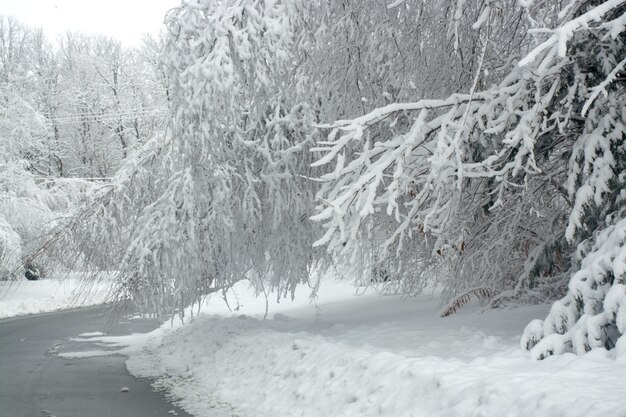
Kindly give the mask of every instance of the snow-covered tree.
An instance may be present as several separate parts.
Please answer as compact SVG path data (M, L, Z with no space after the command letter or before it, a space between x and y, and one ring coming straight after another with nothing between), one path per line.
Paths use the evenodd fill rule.
M118 270L118 296L131 298L145 310L165 314L190 304L206 294L224 289L241 280L249 280L260 292L275 290L279 297L291 294L298 283L307 282L317 255L311 250L314 233L308 218L313 212L313 189L309 180L312 158L307 150L312 143L313 111L298 101L296 71L300 23L306 19L306 6L294 1L236 2L199 1L186 3L171 12L167 19L169 38L164 55L171 90L169 94L171 113L165 134L150 141L122 167L110 185L95 193L92 202L65 227L73 246L59 235L58 239L65 248L77 249L85 267L105 268L114 265Z
M403 104L393 103L360 117L336 122L328 126L332 131L328 141L322 142L316 150L327 153L315 165L324 165L336 158L337 166L321 179L326 182L318 197L324 207L315 220L332 219L326 224L327 233L317 244L327 244L330 251L354 259L364 242L374 240L379 253L372 257L373 269L388 268L383 263L394 262L393 271L394 279L387 284L402 292L417 292L426 284L425 279L432 276L433 270L425 267L434 263L445 269L451 269L459 255L468 254L474 249L469 220L480 230L480 223L492 223L491 219L482 221L480 216L490 205L480 194L485 193L485 180L476 177L489 177L489 173L481 174L478 166L474 175L457 175L455 165L470 163L490 151L491 143L486 139L480 145L470 145L476 138L475 126L481 127L482 120L473 114L480 106L485 118L498 119L501 105L508 97L495 91L476 92L479 86L488 82L497 70L487 65L512 67L509 56L503 57L489 47L492 41L506 39L510 42L509 50L525 48L524 37L511 29L520 18L519 11L509 12L505 4L492 8L488 2L476 11L469 5L442 2L439 6L451 6L450 31L432 26L422 35L439 47L439 52L431 51L424 59L440 55L441 45L449 37L463 39L465 35L459 30L465 14L473 15L478 21L473 27L465 28L468 37L482 28L478 46L473 44L469 47L480 51L474 59L473 80L464 84L469 94L456 94L444 100L426 100ZM444 96L449 92L442 86L451 79L445 76L441 82L430 83L429 75L436 81L443 74L454 74L454 70L438 67L426 72L421 84L440 85L434 92ZM519 87L523 93L528 81L515 79L515 73L508 81L508 95ZM400 45L410 51L407 56L419 53L421 45L407 41ZM476 286L476 281L457 285L456 281L453 290L466 291ZM450 53L472 54L461 46L450 46ZM494 273L501 272L499 266L492 263ZM515 121L506 119L506 113L499 124ZM492 251L481 248L475 248L485 253ZM442 17L428 20L441 22ZM460 215L470 217L461 221Z
M473 292L498 304L510 299L539 300L561 295L569 279L569 292L542 325L531 324L524 341L530 349L541 338L552 334L534 348L533 354L538 357L570 347L579 352L601 345L611 348L623 330L619 308L623 258L620 226L622 218L624 93L621 73L624 68L624 0L603 1L574 1L562 5L528 2L506 8L495 2L485 2L473 27L485 29L478 51L474 78L467 93L452 94L448 98L389 104L358 117L329 123L330 136L315 149L324 153L315 166L336 162L331 172L321 177L325 183L318 196L319 212L313 219L324 222L326 233L316 242L334 253L354 257L374 231L385 234L376 256L376 261L398 259L400 289L419 288L423 275L415 274L426 261L438 258L447 269L448 295L458 302ZM507 38L498 35L518 21L521 12L520 30L530 29L531 38L515 35L521 56L512 55L499 67L486 57ZM421 260L413 248L421 242L432 250ZM395 225L381 228L379 218L387 216L395 217ZM486 75L497 82L492 88L484 80Z
M626 203L624 190L626 185L626 148L624 143L626 112L626 103L624 87L626 64L625 32L626 28L626 1L607 1L603 2L576 2L559 14L555 29L535 51L551 54L569 65L568 72L571 93L566 98L572 103L571 120L567 133L574 139L568 155L566 188L570 203L564 237L574 248L572 274L565 297L554 303L548 316L544 321L533 321L526 329L522 343L536 359L570 350L580 354L599 347L612 349L626 340L622 336L626 331L626 277ZM533 54L526 61L537 59Z
M260 291L277 290L278 296L290 294L298 283L308 281L310 269L328 253L334 262L358 265L360 280L381 281L387 290L413 295L435 280L444 284L450 305L443 313L448 315L474 295L495 306L512 301L533 302L560 298L546 320L529 325L523 342L537 358L568 349L580 352L599 346L614 347L623 331L624 253L624 37L626 0L573 0L566 2L433 0L392 2L269 0L252 2L195 0L185 2L167 16L168 33L162 59L150 62L170 108L165 130L128 158L111 183L94 190L89 203L60 229L53 240L84 268L118 268L118 295L160 314L171 312L246 278ZM118 115L126 102L119 97L109 60L82 51L97 67L86 75L81 112L100 107L90 76L106 82ZM117 116L110 131L122 150L128 126ZM65 66L82 62L67 55L78 53L67 44ZM141 87L124 84L140 98ZM156 41L145 48L161 50Z

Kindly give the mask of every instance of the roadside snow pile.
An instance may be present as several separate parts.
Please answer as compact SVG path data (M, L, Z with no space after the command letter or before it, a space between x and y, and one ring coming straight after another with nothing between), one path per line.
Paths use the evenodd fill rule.
M0 282L0 319L17 316L40 313L105 303L107 296L107 284L95 284L87 294L81 290L83 282L76 278L68 278L63 280L47 279L36 281Z
M372 416L413 417L494 416L560 416L575 417L626 416L626 358L613 358L608 352L600 350L578 357L571 353L534 362L519 346L520 335L526 323L547 313L548 305L481 313L478 308L470 306L456 315L442 319L437 316L440 306L436 298L405 299L379 296L372 291L355 298L354 288L341 282L325 282L317 306L307 303L306 290L300 291L297 301L270 305L270 319L263 320L265 300L254 300L241 286L236 289L239 311L230 313L217 299L203 309L203 314L186 324L167 324L149 335L91 338L87 340L114 343L129 357L127 368L137 376L154 378L156 387L166 390L187 411L197 416L234 415L243 416L302 416L307 417ZM111 352L74 353L80 357ZM236 298L231 292L231 306Z

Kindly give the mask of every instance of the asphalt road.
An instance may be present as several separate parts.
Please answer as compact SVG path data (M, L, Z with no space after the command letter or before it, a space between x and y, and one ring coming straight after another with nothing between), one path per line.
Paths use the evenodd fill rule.
M168 402L162 395L152 391L149 380L135 378L128 373L124 364L125 358L120 356L82 359L66 359L56 355L61 350L85 350L84 344L77 349L78 344L67 339L86 332L102 331L106 329L105 308L99 307L11 319L0 320L0 417L148 417L191 416ZM123 322L107 330L107 334L127 334L133 332L145 332L157 327L157 322L139 319ZM125 387L129 388L128 392L119 391Z

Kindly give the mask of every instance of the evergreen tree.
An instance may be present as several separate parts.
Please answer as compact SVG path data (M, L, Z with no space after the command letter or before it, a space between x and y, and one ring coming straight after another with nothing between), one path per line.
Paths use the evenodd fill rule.
M552 36L540 46L549 49L557 49L562 53L568 41L568 68L563 71L569 82L570 94L566 97L572 108L571 117L564 133L575 138L569 150L567 190L571 205L564 234L566 240L575 250L572 257L572 274L565 296L554 303L547 318L530 323L524 334L522 345L530 350L533 357L540 358L570 350L580 354L599 347L611 349L624 340L622 336L626 331L626 309L621 307L626 299L626 218L625 213L626 148L624 143L626 106L622 73L626 65L625 27L626 17L626 1L590 2L574 4L559 15L558 25Z

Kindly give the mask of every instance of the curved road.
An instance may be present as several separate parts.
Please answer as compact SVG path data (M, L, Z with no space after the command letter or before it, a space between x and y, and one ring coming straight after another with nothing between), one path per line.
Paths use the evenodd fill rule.
M190 417L187 413L167 402L162 395L151 390L149 380L133 378L126 370L124 357L117 356L83 359L66 359L55 355L62 350L76 350L78 344L67 339L86 332L103 331L106 326L105 308L97 307L71 311L0 320L0 417L167 417L174 415ZM108 330L107 334L127 334L133 332L145 332L157 327L157 322L139 319L121 323ZM123 387L129 388L129 392L120 392Z

